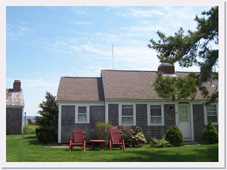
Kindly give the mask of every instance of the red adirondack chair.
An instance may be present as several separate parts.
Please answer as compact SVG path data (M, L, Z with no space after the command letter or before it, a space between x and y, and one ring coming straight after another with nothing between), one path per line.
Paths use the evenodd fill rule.
M31 119L26 119L28 120L28 124L30 124L35 125L35 121L34 123Z
M112 146L120 146L124 151L125 149L125 142L123 138L122 140L121 133L118 129L114 128L111 128L109 132L109 150L112 150Z
M78 146L79 146L84 149L83 150L84 152L86 149L86 145L85 132L81 129L74 130L76 129L74 129L72 133L73 134L71 138L70 136L69 146L69 150L72 151L73 147Z

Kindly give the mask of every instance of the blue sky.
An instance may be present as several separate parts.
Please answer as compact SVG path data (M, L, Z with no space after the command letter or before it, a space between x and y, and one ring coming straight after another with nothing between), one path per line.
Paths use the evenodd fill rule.
M7 7L7 54L6 63L7 75L6 84L7 88L11 88L14 80L21 80L24 93L25 105L25 112L29 115L35 115L39 109L38 105L44 100L45 92L48 91L57 96L58 84L61 76L81 76L85 77L89 76L94 77L100 76L100 69L112 69L112 44L114 47L114 68L118 70L157 70L159 63L155 51L147 47L151 38L157 39L156 31L160 30L167 35L172 35L181 27L192 30L196 29L195 15L200 15L202 11L211 9L209 6L203 7L140 7L90 7ZM200 71L197 66L182 69L177 64L174 68L178 71Z

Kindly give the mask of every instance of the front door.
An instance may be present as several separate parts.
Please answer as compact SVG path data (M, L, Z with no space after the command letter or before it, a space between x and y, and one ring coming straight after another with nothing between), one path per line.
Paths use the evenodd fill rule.
M187 104L179 104L179 109L178 126L182 132L184 139L185 140L191 140L192 136L191 129L191 121L190 116L189 105Z

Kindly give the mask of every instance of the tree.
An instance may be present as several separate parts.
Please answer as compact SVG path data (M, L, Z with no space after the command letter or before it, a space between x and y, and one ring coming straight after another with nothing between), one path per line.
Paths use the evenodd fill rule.
M218 90L217 88L210 94L206 86L205 87L205 82L211 82L218 79L218 73L213 70L217 65L218 61L218 49L214 48L214 45L218 46L218 7L213 7L208 11L201 12L204 17L200 18L196 15L195 20L197 23L197 29L193 31L188 30L187 35L182 28L172 36L167 36L163 33L159 31L157 33L159 37L158 41L151 39L148 47L155 49L158 53L157 58L158 56L159 60L173 64L179 62L180 67L191 67L194 63L200 67L200 74L190 74L189 76L182 78L172 78L175 80L171 80L168 78L164 78L160 75L158 75L155 84L154 82L155 89L161 97L170 98L173 100L178 99L190 97L192 99L194 99L197 90L196 87L201 91L205 99L205 103L209 103L214 102L218 100ZM171 81L171 88L167 86L170 90L163 88ZM183 92L186 90L188 91L184 95L180 96L179 92ZM189 91L186 87L190 87ZM191 79L194 78L194 81Z
M51 93L47 92L45 97L46 101L44 101L38 106L42 109L38 112L41 116L37 121L38 124L42 127L53 127L57 128L58 126L58 106L54 96Z
M47 92L45 98L47 99L41 103L40 103L39 107L42 109L38 112L41 116L36 119L37 124L41 126L37 129L36 130L36 134L39 141L39 142L46 143L57 142L58 128L58 106L54 96L51 93Z

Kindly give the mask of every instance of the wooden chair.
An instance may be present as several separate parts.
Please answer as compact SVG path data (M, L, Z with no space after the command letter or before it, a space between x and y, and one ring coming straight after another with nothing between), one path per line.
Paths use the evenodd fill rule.
M76 129L74 129L72 133L73 134L71 138L70 136L69 146L69 150L72 151L72 150L75 146L79 146L84 149L83 150L84 152L86 149L86 145L85 132L81 129L74 130Z
M112 128L111 130L110 128L109 135L109 150L112 150L112 146L120 146L124 151L125 149L125 142L123 138L122 140L121 133L118 129L114 128Z
M26 119L28 120L28 124L30 124L35 125L35 121L34 123L31 119Z

